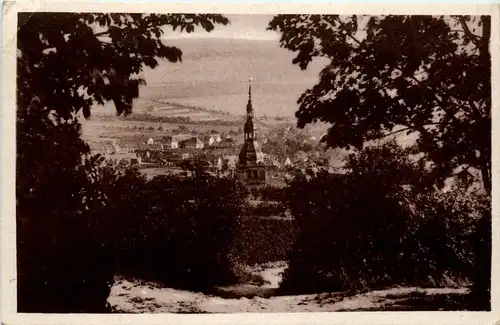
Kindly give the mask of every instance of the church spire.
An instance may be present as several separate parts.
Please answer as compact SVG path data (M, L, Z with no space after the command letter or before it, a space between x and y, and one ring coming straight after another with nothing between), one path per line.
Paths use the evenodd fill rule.
M261 185L266 183L266 173L265 166L257 162L257 157L254 128L253 119L252 94L252 78L249 78L248 95L248 101L246 111L246 120L244 126L244 142L241 150L239 156L238 169L243 180L250 185Z
M248 98L247 109L247 113L248 117L253 117L253 112L251 96L252 96L251 91L251 85L252 79L250 76L249 81L249 85Z
M246 120L244 126L244 144L242 149L240 153L240 164L243 165L251 164L256 164L256 153L254 141L255 137L253 119L253 110L251 98L252 95L251 90L251 83L252 79L249 77L248 100L246 111L247 113Z

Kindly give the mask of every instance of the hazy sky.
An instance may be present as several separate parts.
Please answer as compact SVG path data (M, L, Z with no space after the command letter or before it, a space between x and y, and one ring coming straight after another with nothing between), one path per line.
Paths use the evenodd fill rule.
M224 15L231 21L227 26L217 25L214 30L209 33L200 28L192 33L181 33L177 31L165 30L165 34L163 38L167 39L178 38L199 38L203 37L218 38L237 39L260 40L279 40L279 34L275 32L266 30L268 24L273 17L273 15L250 15Z
M272 115L293 116L297 109L297 100L304 91L316 84L320 69L325 66L325 62L314 62L305 72L291 62L296 54L280 47L280 33L265 30L274 15L247 15L225 15L231 23L226 26L216 25L213 31L207 32L200 28L191 33L167 30L163 36L164 43L171 46L176 46L182 50L183 56L182 62L172 63L162 60L156 69L144 69L144 76L149 84L141 89L141 98L166 99L173 102L222 110L235 114L244 112L248 94L248 78L252 77L254 106L256 115Z

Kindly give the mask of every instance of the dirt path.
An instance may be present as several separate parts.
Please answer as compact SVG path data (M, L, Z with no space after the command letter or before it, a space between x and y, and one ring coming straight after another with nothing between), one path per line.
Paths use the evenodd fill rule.
M221 292L228 293L225 298L182 290L162 287L155 283L117 278L113 287L108 301L116 312L135 313L227 313L250 312L309 312L342 311L378 310L439 310L449 308L453 305L453 299L463 297L468 291L464 288L418 288L414 287L394 288L363 293L348 297L339 293L332 293L286 296L274 296L274 292L281 281L281 273L286 266L282 264L275 264L264 267L256 267L255 272L261 274L266 281L263 286L242 285L223 288Z
M228 299L180 290L168 288L158 288L149 283L141 284L119 279L113 287L109 301L115 311L129 313L227 313L250 312L313 312L336 311L383 310L389 309L394 310L405 310L401 303L413 297L422 297L439 296L452 294L461 295L466 294L466 289L437 288L433 289L407 288L396 288L365 293L346 298L339 294L331 294L284 296L279 296L267 298L256 297L252 298Z

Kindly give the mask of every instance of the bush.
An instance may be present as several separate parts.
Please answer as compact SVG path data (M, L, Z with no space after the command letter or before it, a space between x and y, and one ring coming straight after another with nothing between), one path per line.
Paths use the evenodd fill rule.
M238 217L241 213L244 191L241 185L231 180L213 177L199 172L190 177L170 176L159 176L148 182L137 174L130 174L118 181L116 188L122 189L113 194L114 210L121 219L118 231L123 237L120 246L120 272L129 275L133 275L149 280L157 280L173 287L204 291L214 286L234 283L237 279L232 271L232 265L228 257L231 240L238 225Z
M281 202L269 201L261 201L254 205L248 206L246 210L246 214L250 216L268 217L271 216L280 217L284 215L285 211L285 206Z
M106 167L103 158L97 156L87 157L82 163L82 155L89 153L89 148L80 138L80 127L77 121L62 121L55 124L43 110L26 110L18 111L16 200L17 234L18 312L63 313L97 313L110 312L107 302L117 266L125 273L163 281L177 287L201 289L213 285L236 281L228 258L229 244L240 215L243 190L239 184L223 179L215 179L198 170L190 178L170 177L158 178L148 181L133 169L121 171Z
M323 172L305 175L297 174L286 190L287 203L299 230L296 245L290 255L290 262L280 289L282 293L295 293L373 289L395 285L437 286L447 284L445 279L456 281L470 279L477 265L470 241L483 210L484 204L475 207L469 204L475 197L466 198L465 191L457 188L447 194L431 189L432 182L422 164L412 162L405 151L392 142L380 148L368 148L359 154L351 155L347 162L347 173L340 175Z
M276 187L268 185L264 186L258 187L255 187L250 189L251 194L254 199L259 199L263 201L268 201L283 202L284 200L284 192L283 188Z
M232 259L238 263L249 265L259 264L268 262L281 261L287 260L288 255L294 244L297 230L294 223L290 220L253 217L244 217L240 219L238 228L233 240L231 254Z

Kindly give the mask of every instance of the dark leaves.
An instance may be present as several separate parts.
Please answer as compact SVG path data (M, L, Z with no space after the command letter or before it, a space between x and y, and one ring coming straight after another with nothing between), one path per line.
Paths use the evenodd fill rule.
M175 28L179 27L186 32L193 32L198 25L206 31L212 31L217 23L225 25L230 22L223 15L209 14L181 14L159 15L155 14L93 13L24 13L19 15L18 48L22 56L18 62L19 84L18 91L28 98L36 96L42 99L43 106L50 110L55 110L67 118L82 110L85 117L90 116L90 108L93 103L102 104L109 99L115 103L117 114L127 114L131 112L133 99L137 97L139 83L129 82L131 75L140 73L145 66L152 68L157 67L161 58L173 62L182 62L182 52L178 48L164 45L161 39L163 26L169 25ZM90 98L86 99L79 92L83 89Z
M330 122L331 126L325 139L329 146L346 148L352 146L359 148L367 141L373 140L402 126L421 135L417 143L419 151L427 153L427 158L440 168L440 174L449 175L465 161L478 168L485 165L476 155L489 158L491 128L485 128L487 137L476 133L474 125L491 123L490 113L491 107L490 60L487 48L489 41L489 28L488 17L480 17L388 16L376 17L321 15L276 15L269 24L268 29L281 32L280 46L298 53L292 62L304 70L315 57L325 57L331 61L320 74L318 83L298 99L299 108L296 114L299 128L316 121Z
M448 194L433 189L434 177L421 162L415 162L408 158L408 151L392 142L379 147L368 147L348 157L344 175L325 172L307 175L297 175L285 190L286 206L295 219L299 234L280 288L284 294L299 294L315 292L361 290L399 285L422 286L430 279L439 282L445 278L461 279L473 276L476 267L482 269L482 274L488 276L488 270L479 261L470 242L472 233L478 230L478 218L486 228L481 232L487 239L486 230L491 223L488 201L482 195L466 194L465 188L453 188ZM488 255L478 252L486 260Z

